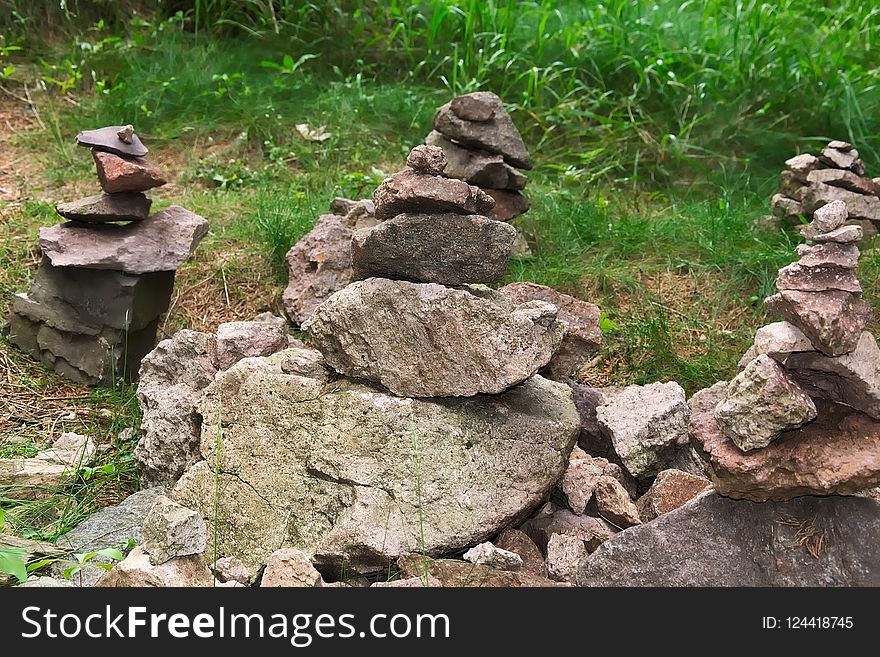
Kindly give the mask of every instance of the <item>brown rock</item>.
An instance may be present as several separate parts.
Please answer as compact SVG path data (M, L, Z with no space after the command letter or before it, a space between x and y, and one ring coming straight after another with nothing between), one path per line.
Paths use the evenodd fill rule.
M713 490L713 485L708 479L675 469L668 469L659 473L649 489L635 504L642 522L648 522L683 505L692 499L705 492Z
M712 480L719 493L728 497L749 499L756 502L788 500L801 495L849 495L880 483L880 423L851 408L817 399L818 418L812 422L798 429L784 433L766 448L744 453L725 436L711 411L693 409L689 426L692 443L703 458L709 462ZM704 395L703 402L719 401L718 391Z
M151 201L144 194L136 192L114 194L99 194L65 203L56 204L56 212L64 218L74 221L92 224L103 224L126 221L139 221L148 218Z
M815 267L832 266L853 269L857 267L860 254L858 247L852 244L821 243L813 245L799 244L796 249L800 264L805 267Z
M788 168L800 182L806 183L808 174L821 166L818 158L810 154L801 154L787 160L785 163Z
M123 192L142 192L166 184L166 180L160 170L148 161L138 157L121 157L114 154L93 149L92 152L100 185L104 192L111 194Z
M560 487L568 502L569 508L576 514L583 514L600 479L604 474L608 461L603 458L593 458L576 446L570 455L568 467L563 475Z
M598 480L594 493L595 499L600 517L622 529L642 523L638 511L621 483L613 477L603 476Z
M800 224L798 217L804 213L804 209L799 201L781 194L775 194L771 200L771 208L773 215L792 222L792 223Z
M313 566L307 555L299 550L291 548L282 548L272 553L269 557L259 587L317 587L325 585L321 576Z
M823 162L840 169L849 169L860 175L864 174L864 165L860 159L858 151L846 142L832 141L822 152L820 158ZM832 146L840 143L841 147Z
M568 384L572 390L574 401L581 419L581 432L578 443L581 448L592 454L607 456L614 452L610 437L600 430L597 415L597 408L606 402L605 389L594 388L568 379Z
M827 233L835 230L844 224L848 217L848 210L845 202L841 200L834 200L815 210L813 216L811 223L819 233Z
M552 288L529 282L517 282L502 287L498 291L513 302L518 304L537 300L553 303L559 310L557 318L567 324L567 330L559 349L554 355L546 370L548 377L558 380L564 380L573 375L592 353L598 350L601 345L602 333L599 326L600 310L596 305L564 294Z
M463 181L435 176L423 175L411 170L404 170L392 175L383 181L373 194L376 218L381 221L406 213L414 214L425 213L448 213L488 215L495 205L491 196Z
M862 291L859 281L851 270L832 265L827 265L811 267L795 262L779 270L776 282L777 290L797 290L813 292L820 292L830 290L840 290L848 292L858 293Z
M520 530L527 534L542 550L546 551L549 540L553 533L575 535L583 541L589 554L606 540L612 537L619 530L602 519L586 515L577 515L565 508L554 512L548 516L538 515L526 521L520 526Z
M449 178L456 178L483 188L502 189L523 189L527 181L525 175L504 162L503 156L472 148L466 148L448 139L436 131L431 131L425 139L427 144L442 148L449 163L442 174Z
M803 237L808 240L822 243L829 242L843 244L847 244L859 241L863 238L863 231L860 225L854 223L850 223L827 233L819 232L813 224L800 227L800 232Z
M808 174L808 183L821 183L843 188L860 194L877 195L879 189L872 179L861 176L849 170L828 168L830 169L820 169L812 171Z
M876 196L861 194L838 187L817 182L811 184L804 196L803 207L806 213L811 214L824 205L836 200L840 200L846 203L848 213L851 219L868 219L874 221L880 221L880 199Z
M447 160L445 155L443 149L436 146L426 145L419 145L414 148L407 157L407 165L420 174L431 175L441 175L447 164Z
M861 298L848 292L839 291L813 292L790 290L785 290L766 299L765 303L768 308L801 329L817 349L829 356L838 356L854 350L871 315L870 305Z
M804 182L797 177L792 171L785 170L780 173L779 182L779 191L783 196L791 198L797 201L802 201L805 191L806 186Z
M209 587L213 585L214 580L201 555L193 555L174 558L160 565L153 565L143 547L136 547L124 560L118 563L98 580L95 586L100 587Z
M518 554L523 561L522 571L529 572L542 577L546 577L546 564L539 548L529 536L520 530L509 527L503 530L495 540L494 543L498 548Z
M222 323L218 326L216 337L216 362L219 370L225 370L244 358L251 357L267 356L287 348L288 342L287 322L281 317L274 316L270 313L261 313L254 320Z
M530 207L530 201L518 191L503 189L495 189L484 187L481 190L488 195L494 200L495 204L491 211L487 213L490 218L499 221L508 221L528 211Z
M450 103L451 110L461 119L468 121L486 122L493 118L495 114L495 105L479 94L470 94L454 98Z

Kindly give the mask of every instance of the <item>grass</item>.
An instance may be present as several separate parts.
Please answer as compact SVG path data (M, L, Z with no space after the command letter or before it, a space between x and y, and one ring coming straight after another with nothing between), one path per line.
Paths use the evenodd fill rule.
M869 3L784 0L776 3L703 1L682 3L431 0L414 5L403 3L197 0L173 3L67 1L66 5L0 0L0 166L12 200L0 202L0 315L6 315L14 293L28 289L39 261L35 230L55 222L53 203L97 192L91 158L71 142L78 129L131 121L150 147L152 160L168 172L170 184L152 193L157 208L176 202L208 217L212 232L178 273L171 309L160 327L160 339L182 328L205 330L267 310L279 313L286 279L285 254L336 197L365 198L429 130L434 109L455 93L488 88L502 95L535 160L527 189L533 210L513 222L527 234L534 257L512 261L506 281L531 280L599 304L616 327L580 378L597 386L677 380L690 392L731 376L756 327L767 321L760 299L771 292L776 269L794 259L794 230L763 222L782 162L796 152L817 151L830 137L852 140L862 152L870 175L880 173L880 78L875 47L880 11ZM121 445L118 430L139 425L132 387L92 392L70 384L21 356L0 337L0 392L11 410L0 416L0 456L29 455L62 430L76 430L107 446L98 471L36 504L0 500L9 530L51 540L94 508L123 497L138 486L130 458L134 440ZM865 251L859 273L868 300L877 303L880 257ZM322 142L301 136L298 123L330 133Z

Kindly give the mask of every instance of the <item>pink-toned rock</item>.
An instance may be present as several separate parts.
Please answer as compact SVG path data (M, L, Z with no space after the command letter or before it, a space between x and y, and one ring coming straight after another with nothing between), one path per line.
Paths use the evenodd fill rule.
M808 174L821 166L819 160L816 156L809 154L800 154L789 159L785 163L788 168L800 182L806 183Z
M877 186L872 179L857 174L849 170L828 168L815 170L809 173L807 178L809 183L821 183L843 188L861 194L876 195L878 190Z
M553 533L549 539L547 549L547 564L549 577L553 580L575 584L578 568L582 560L586 559L588 554L583 541L577 536L569 534L561 534Z
M215 562L213 568L214 574L217 580L222 583L237 583L243 586L248 586L254 581L255 577L254 573L242 562L237 557L222 557Z
M821 153L820 159L824 162L834 167L841 169L849 169L860 175L864 174L864 165L859 157L859 153L850 143L839 141L832 141Z
M659 473L649 489L638 500L636 504L640 519L644 522L648 522L683 505L692 499L705 492L713 490L713 485L708 479L675 469L668 469Z
M524 570L519 572L497 570L486 566L452 559L433 559L416 553L402 556L398 561L398 567L401 572L401 578L417 577L423 580L427 577L431 581L439 582L439 586L456 588L467 587L485 588L490 587L541 587L559 585L545 577Z
M595 458L590 456L579 447L575 447L570 455L568 467L563 475L560 486L568 502L569 508L576 514L583 514L599 480L605 472L608 461L603 458Z
M801 203L795 199L789 197L782 194L775 194L771 200L771 209L774 216L794 222L799 223L798 216L803 214L804 210Z
M213 585L214 580L201 555L193 555L174 558L159 565L153 565L143 547L136 547L124 560L118 563L98 580L95 586L100 587L209 587Z
M478 188L460 180L420 174L410 169L405 169L386 178L374 192L375 215L378 220L384 221L400 214L439 213L448 213L488 215L495 204L492 198Z
M508 527L504 529L493 542L498 548L518 554L522 560L522 571L529 572L539 576L546 576L546 564L539 548L529 536L520 530Z
M418 173L428 175L441 175L447 164L447 160L442 148L430 145L419 145L414 148L407 157L407 165Z
M488 217L497 221L508 221L528 211L530 207L530 200L518 191L511 189L496 189L485 187L479 188L494 200L494 207L486 213Z
M148 161L138 157L122 157L114 154L93 149L92 154L95 161L98 179L103 191L109 194L124 192L140 192L164 185L166 181L160 170Z
M542 516L531 518L520 526L520 530L527 534L541 549L546 551L548 542L552 534L573 534L582 540L588 552L592 552L600 545L617 533L618 529L600 518L586 515L577 515L567 509L560 509L548 516Z
M871 316L870 305L860 297L850 293L841 291L814 292L791 290L784 290L766 299L765 303L768 309L800 328L817 349L830 356L837 356L854 350L863 331Z
M800 264L805 267L813 267L834 266L852 270L857 267L860 254L858 247L851 244L839 244L830 242L811 245L799 244L796 249Z
M244 358L267 356L287 348L288 342L287 322L283 318L275 316L270 313L262 313L251 321L227 322L219 325L216 333L217 366L221 372Z
M849 217L855 219L869 219L873 221L880 221L880 198L872 195L861 194L839 187L818 182L813 182L804 194L803 207L806 213L811 214L823 206L837 200L845 202Z
M599 326L600 310L596 305L567 295L549 287L529 282L517 282L501 287L498 291L516 304L537 300L551 303L559 309L558 319L567 324L567 329L561 345L552 358L545 371L549 378L557 380L565 380L575 373L591 354L598 350L601 345L602 333Z
M637 510L628 493L620 482L612 477L602 476L597 483L594 494L599 514L605 520L622 529L642 523Z
M260 587L317 587L325 585L321 576L314 567L306 554L299 550L291 548L283 548L272 553L268 560L260 583Z
M449 178L456 178L485 189L511 189L518 190L524 188L527 179L525 175L504 162L503 156L472 148L466 148L448 139L435 130L426 135L425 143L442 148L448 163L442 174Z
M821 292L831 290L837 290L858 293L863 290L852 270L831 265L808 267L799 262L795 262L779 270L776 282L777 290L797 290L815 292Z
M780 173L779 180L779 190L780 194L798 201L802 201L806 188L805 183L798 178L792 171L785 170Z
M851 408L821 400L816 401L818 416L816 420L798 429L784 433L766 448L744 453L722 432L710 407L713 401L717 404L724 388L714 386L701 394L700 403L692 406L689 428L692 444L709 464L713 483L720 494L730 497L748 499L756 502L788 500L803 495L848 495L880 484L880 423Z

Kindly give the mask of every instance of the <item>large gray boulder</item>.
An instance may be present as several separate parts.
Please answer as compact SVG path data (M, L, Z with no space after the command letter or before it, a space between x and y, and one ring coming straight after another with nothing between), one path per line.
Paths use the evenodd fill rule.
M876 586L880 585L880 553L875 546L880 532L880 502L858 497L803 497L786 502L755 503L742 500L732 500L710 493L648 523L624 531L607 541L580 564L577 580L579 586Z
M217 545L208 547L208 554L237 557L252 568L260 567L278 547L298 548L320 567L361 571L385 570L390 562L409 551L437 556L462 550L493 537L501 528L524 519L551 491L562 474L580 426L569 388L537 376L499 396L425 400L397 397L377 387L344 378L331 382L304 369L289 366L291 350L265 358L245 359L219 375L206 392L199 408L202 418L201 452L205 459L190 467L175 487L172 498L203 515L219 537Z
M324 302L303 326L315 347L322 352L329 365L342 374L381 383L397 395L416 397L470 396L481 393L500 393L530 377L548 363L562 340L564 326L556 320L557 310L553 305L538 301L515 305L496 292L480 286L454 290L440 285L372 278L354 283Z
M513 226L477 215L443 214L401 214L374 227L360 230L355 233L351 244L351 258L354 279L362 279L376 276L450 285L493 282L503 277L506 271L508 257L518 233Z

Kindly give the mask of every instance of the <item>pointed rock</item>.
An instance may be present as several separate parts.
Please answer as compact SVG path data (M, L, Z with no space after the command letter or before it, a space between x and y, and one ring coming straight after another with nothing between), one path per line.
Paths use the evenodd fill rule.
M582 515L585 511L588 503L592 497L600 478L604 475L609 462L605 459L600 457L592 457L578 447L574 447L569 458L569 463L560 483L560 487L568 502L568 506L575 514Z
M598 480L594 494L599 516L616 526L624 529L641 523L638 512L629 495L620 482L613 477L603 476Z
M832 141L821 153L820 159L834 167L841 169L849 169L860 175L864 175L864 166L859 157L859 152L846 142Z
M92 154L95 161L97 174L102 190L110 195L123 192L140 192L164 185L166 181L159 169L145 159L134 157L121 157L117 155L93 149Z
M759 329L756 333L753 346L754 350L750 358L744 363L743 367L762 354L766 354L783 363L791 353L806 351L813 351L814 347L812 343L801 330L789 322L782 321L769 324Z
M854 350L871 315L870 305L861 298L850 293L841 291L811 292L791 290L785 290L766 299L765 303L768 308L801 329L818 350L829 356L838 356Z
M56 204L56 212L65 218L74 221L93 224L101 224L128 221L138 221L148 218L151 200L139 191L113 194L98 194L70 202Z

